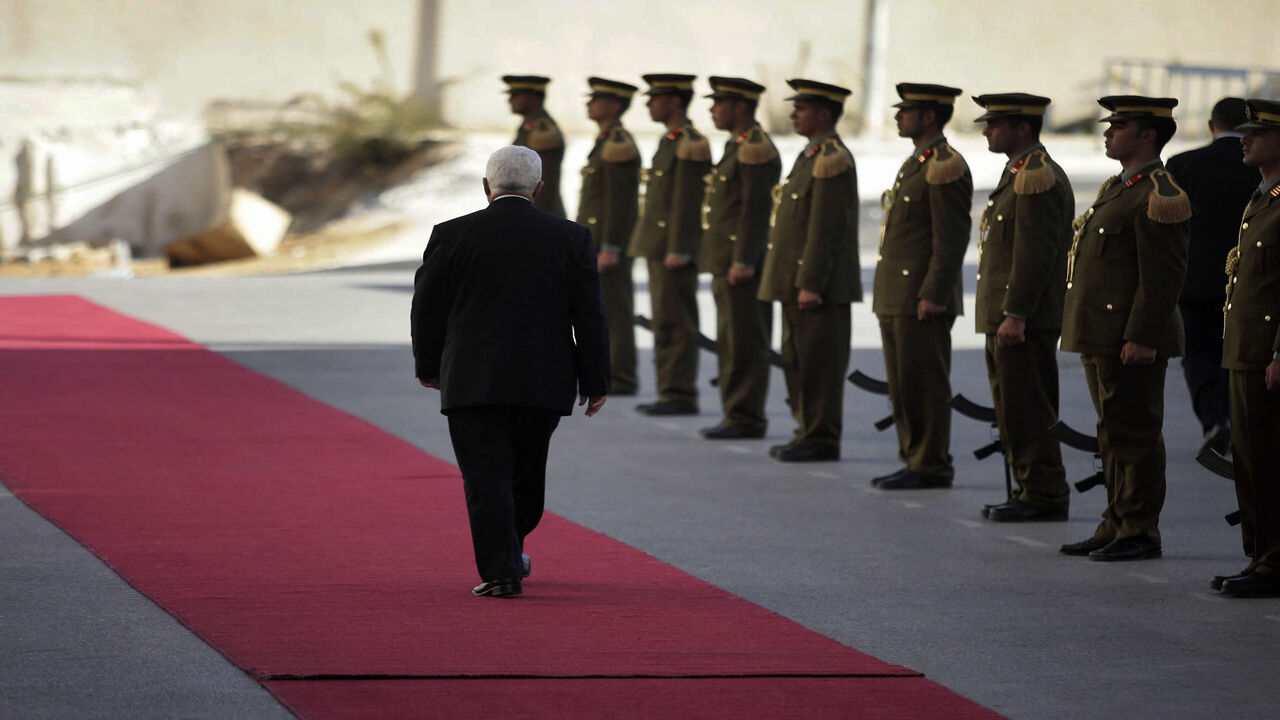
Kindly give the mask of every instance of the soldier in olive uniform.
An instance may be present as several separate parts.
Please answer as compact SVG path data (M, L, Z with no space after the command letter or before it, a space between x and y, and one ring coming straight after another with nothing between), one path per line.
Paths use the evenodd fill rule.
M984 131L990 150L1009 157L980 222L975 329L986 336L985 358L1004 453L1018 487L1006 502L985 507L982 515L994 521L1066 520L1070 496L1059 444L1047 431L1057 421L1059 404L1057 345L1061 329L1067 254L1071 244L1074 195L1066 174L1038 140L1049 98L1021 93L981 95L973 100L987 111L976 120L987 124Z
M874 286L873 311L879 320L890 398L903 467L895 473L871 480L873 485L887 490L950 487L955 473L949 451L951 410L950 402L951 328L962 311L962 266L971 228L972 178L966 162L943 137L943 128L952 116L959 89L933 84L901 83L896 88L901 98L895 118L899 136L912 139L916 149L901 167L892 188L882 195L884 214Z
M712 118L716 128L730 132L722 157L708 177L703 208L703 239L698 261L699 270L712 273L711 287L717 310L717 343L719 366L719 388L724 416L719 424L700 431L706 439L763 438L767 427L765 408L770 370L765 354L771 344L772 306L757 299L760 273L769 233L769 220L772 204L771 191L780 178L781 162L777 149L754 117L764 86L743 78L711 77Z
M643 76L649 85L647 105L651 118L667 127L646 175L643 210L628 250L630 256L647 260L651 300L657 392L657 403L639 405L636 410L649 415L686 415L698 413L698 321L696 260L702 233L700 211L711 154L708 140L695 130L686 113L692 98L695 75L651 74Z
M588 117L599 125L600 132L584 166L577 222L590 228L598 248L598 266L608 319L612 376L610 392L614 395L635 395L637 388L635 332L634 327L634 285L632 277L632 259L623 254L637 221L640 156L633 138L622 126L620 118L629 107L637 88L630 84L591 76L588 81L591 92L587 105Z
M544 108L546 88L550 81L548 77L505 75L502 79L507 86L508 101L513 113L523 117L523 123L517 130L513 145L528 147L538 153L542 161L543 174L542 178L543 188L533 200L534 207L561 217L566 216L560 189L561 168L565 149L564 139L557 125Z
M834 130L850 90L806 79L788 80L795 94L786 99L795 102L791 118L796 132L809 140L784 183L775 190L773 216L758 298L782 303L782 357L787 387L797 428L791 443L770 448L771 456L786 462L839 460L842 425L843 391L849 356L852 302L861 301L862 294L857 241L858 213L857 177L853 157Z
M1092 207L1079 219L1069 256L1061 349L1080 353L1090 394L1098 417L1097 432L1109 502L1092 538L1062 546L1061 552L1109 562L1160 557L1159 515L1165 498L1165 451L1162 433L1164 389L1168 359L1182 353L1183 329L1177 305L1186 270L1190 200L1164 168L1158 155L1177 129L1171 113L1177 99L1111 95L1098 101L1110 114L1101 121L1111 124L1104 134L1107 156L1122 163L1122 173L1105 181Z
M1280 101L1248 100L1248 122L1238 128L1247 132L1242 140L1244 164L1258 169L1263 179L1246 207L1240 227L1238 245L1229 256L1223 364L1229 371L1233 458L1244 548L1250 562L1241 574L1214 577L1212 587L1235 597L1280 597Z

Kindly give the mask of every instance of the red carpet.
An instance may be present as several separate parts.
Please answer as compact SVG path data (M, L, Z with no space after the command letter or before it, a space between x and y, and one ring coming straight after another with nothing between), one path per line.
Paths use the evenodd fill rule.
M595 532L549 514L530 541L536 569L523 598L511 601L476 600L466 591L476 580L457 469L346 413L336 410L170 333L74 297L0 297L0 475L15 495L83 543L135 586L307 717L457 716L496 686L530 697L529 716L562 716L553 703L585 707L680 707L692 697L760 698L745 707L763 712L782 703L819 694L881 705L918 700L933 708L892 717L970 717L956 712L990 713L901 667L861 654ZM619 679L753 676L832 676L812 678L625 680ZM610 678L605 680L518 680L514 678ZM838 687L811 694L808 683ZM847 678L909 676L872 682Z

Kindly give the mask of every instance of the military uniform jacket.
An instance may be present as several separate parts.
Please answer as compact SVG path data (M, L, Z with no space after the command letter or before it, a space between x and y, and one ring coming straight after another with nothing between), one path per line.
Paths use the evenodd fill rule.
M852 156L836 134L813 141L799 156L785 182L774 189L774 207L758 298L767 301L796 302L798 291L804 289L819 294L825 303L845 303L861 301L862 293L857 241L858 219L858 196L856 170Z
M697 267L718 276L726 275L730 266L757 267L765 254L769 231L769 221L772 204L771 191L780 178L781 162L778 152L770 137L757 124L745 130L726 143L724 154L707 178L703 208L703 234Z
M1223 367L1229 370L1244 370L1261 371L1272 361L1275 353L1280 351L1280 184L1247 207L1240 227L1238 247L1227 260L1230 272L1225 320Z
M534 207L562 217L566 215L560 191L561 169L565 148L564 138L555 121L543 110L538 117L521 125L517 130L514 145L527 147L537 152L542 160L542 179L544 186L540 194L534 201Z
M1158 357L1177 357L1183 350L1183 326L1176 306L1185 275L1188 246L1187 221L1191 213L1190 201L1168 172L1158 165L1125 181L1115 177L1105 182L1094 205L1076 222L1077 228L1069 258L1061 348L1065 351L1104 356L1117 356L1125 341L1156 349Z
M1004 171L989 199L980 224L979 256L975 320L977 333L994 334L1007 315L1025 319L1029 330L1056 330L1061 328L1068 252L1071 246L1074 197L1068 177L1040 146L1033 149Z
M950 317L962 314L962 267L971 228L972 176L963 158L943 139L908 159L901 168L893 187L881 197L885 214L874 284L873 312L880 317L916 316L919 300L925 299L943 306Z
M633 231L638 213L638 194L640 163L638 149L631 135L616 121L599 136L590 153L583 174L577 222L589 227L600 250L617 253L625 249Z
M647 176L642 214L628 249L629 255L658 261L669 255L688 260L697 258L702 232L700 213L705 184L703 179L710 168L710 148L708 140L687 123L665 134L660 141Z

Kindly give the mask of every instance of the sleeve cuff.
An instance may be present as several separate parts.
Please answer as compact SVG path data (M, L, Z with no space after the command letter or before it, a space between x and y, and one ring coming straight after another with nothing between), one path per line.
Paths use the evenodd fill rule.
M1003 312L1004 316L1025 321L1026 317L1022 315L1015 313L1007 311Z
M668 252L667 256L675 259L687 262L692 260L692 255L685 253L674 253Z
M617 254L621 254L622 250L620 246L608 245L600 245L600 252L608 252Z

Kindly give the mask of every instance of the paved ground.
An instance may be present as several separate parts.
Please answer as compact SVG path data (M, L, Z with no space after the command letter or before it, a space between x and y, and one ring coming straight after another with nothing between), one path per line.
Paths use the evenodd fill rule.
M702 417L654 420L634 413L631 405L651 399L652 367L645 354L640 398L613 398L598 418L573 417L560 424L550 462L549 510L640 548L686 571L886 661L907 665L985 705L1015 718L1133 718L1272 717L1280 695L1270 678L1280 661L1280 601L1238 601L1217 597L1206 586L1211 575L1243 566L1238 534L1221 520L1236 505L1230 486L1193 463L1200 437L1175 360L1167 384L1168 500L1163 517L1164 559L1112 566L1058 555L1056 547L1089 536L1104 502L1102 490L1075 496L1070 523L1023 527L989 524L979 518L981 504L1001 498L1004 480L996 460L976 461L969 452L990 439L989 429L960 417L954 423L957 487L909 494L882 493L867 487L868 478L895 469L893 438L870 425L887 412L884 400L848 387L842 462L800 466L781 465L765 457L766 446L785 440L792 428L783 404L780 372L773 373L770 437L764 441L712 443L697 438L696 430L717 420L710 356L704 355ZM0 495L0 717L269 717L287 715L263 690L119 579L86 551L8 495ZM436 395L416 387L406 339L411 263L374 268L274 278L107 280L33 280L0 284L0 294L75 293L177 332L448 459L453 459ZM953 387L980 401L989 401L982 361L967 317L957 323ZM1063 419L1088 430L1093 420L1078 359L1062 354ZM875 347L856 347L851 366L882 378L882 363ZM1092 472L1088 457L1066 451L1072 480ZM867 306L857 306L855 324L868 331ZM539 555L538 563L569 563L574 558Z

